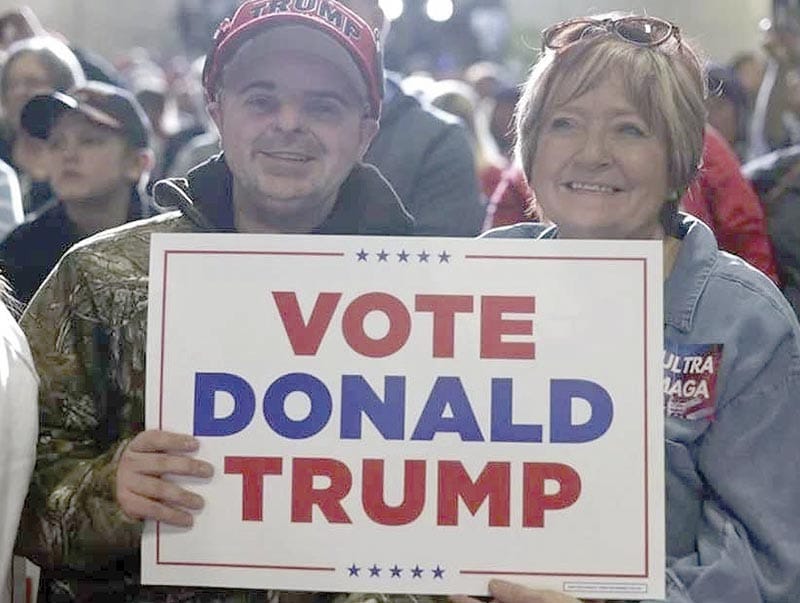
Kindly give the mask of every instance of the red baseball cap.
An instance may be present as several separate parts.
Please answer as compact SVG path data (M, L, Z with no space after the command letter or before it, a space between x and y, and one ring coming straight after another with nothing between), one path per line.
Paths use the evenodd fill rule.
M214 43L206 58L203 76L203 83L207 99L212 100L215 95L223 67L245 40L270 29L276 29L275 37L281 48L314 54L337 65L363 93L369 105L371 117L379 118L383 93L383 67L377 32L353 11L335 0L246 0L230 18L226 18L219 26L214 36Z

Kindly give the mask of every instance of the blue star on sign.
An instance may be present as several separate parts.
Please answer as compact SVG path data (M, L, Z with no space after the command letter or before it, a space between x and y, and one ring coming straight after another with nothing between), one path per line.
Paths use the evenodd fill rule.
M434 569L430 571L432 571L434 575L434 579L443 579L443 574L445 570L442 568L437 564L437 567Z
M354 562L349 568L347 568L349 572L349 576L359 576L359 572L361 568L355 566Z
M427 263L430 256L426 251L421 252L423 253L417 254L421 263Z
M399 253L397 255L399 259L399 262L403 263L407 263L408 262L409 254L403 250Z
M379 263L380 262L386 262L389 255L385 250L381 250L377 255Z
M445 251L442 252L442 253L438 255L440 261L440 265L442 263L449 263L450 258L451 256Z
M412 573L412 578L422 578L423 571L424 570L418 566L420 565L416 565L415 567L411 569Z
M400 568L395 564L395 566L391 568L390 569L391 573L391 577L394 578L396 577L399 578L401 577L402 569Z
M357 253L358 261L367 261L367 258L369 254L363 249L361 251Z
M380 569L375 563L372 567L368 568L370 573L370 577L375 577L380 576L381 567Z

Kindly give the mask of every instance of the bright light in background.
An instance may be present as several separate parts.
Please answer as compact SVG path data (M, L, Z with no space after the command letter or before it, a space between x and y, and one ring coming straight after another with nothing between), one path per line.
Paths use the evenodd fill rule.
M437 22L444 22L448 20L452 17L454 10L454 6L452 0L427 0L426 7L426 13L431 20Z
M380 0L379 3L381 9L388 20L393 21L399 18L404 13L404 4L403 0Z

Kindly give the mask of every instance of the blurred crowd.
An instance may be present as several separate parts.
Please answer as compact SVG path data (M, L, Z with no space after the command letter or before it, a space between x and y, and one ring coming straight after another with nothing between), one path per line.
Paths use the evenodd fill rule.
M203 2L184 2L176 19L187 52L161 61L140 47L119 56L101 57L48 30L29 9L13 10L2 16L2 70L0 74L0 240L21 227L27 240L46 236L60 239L50 252L30 261L18 257L42 245L7 240L0 249L0 258L18 296L25 302L64 250L81 238L121 220L145 216L158 211L149 201L148 188L161 178L185 176L189 170L219 152L218 135L206 112L201 81L203 68L202 41L210 39L214 24L236 4L217 2L220 15L209 15ZM380 132L365 160L378 166L416 220L416 234L471 236L489 228L537 218L537 208L513 153L512 117L519 95L519 75L497 62L480 61L460 71L399 73L387 72L385 104ZM800 231L794 194L800 183L800 136L800 26L765 27L763 50L738 54L730 63L708 65L708 124L704 170L682 201L682 208L704 220L714 231L722 247L747 259L782 286L797 308L800 261ZM98 80L128 91L147 117L149 161L143 163L135 185L137 211L118 209L110 220L82 222L52 176L59 163L51 141L33 135L22 125L23 108L34 96L56 90L67 91ZM73 231L66 236L52 235L53 228L37 228L32 236L28 225L50 214L59 205L68 217L50 226ZM455 224L446 214L458 207L469 217ZM425 113L421 122L405 116Z

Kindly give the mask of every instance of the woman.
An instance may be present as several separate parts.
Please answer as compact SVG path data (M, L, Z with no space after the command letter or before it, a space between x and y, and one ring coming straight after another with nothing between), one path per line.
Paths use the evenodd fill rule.
M0 101L3 107L7 130L0 138L0 159L11 165L17 170L23 189L23 200L26 213L31 213L42 207L50 198L52 193L48 185L49 171L47 156L42 141L29 136L21 127L20 118L22 110L26 103L37 94L45 94L55 90L62 91L85 83L84 73L76 56L66 45L53 37L40 36L22 40L11 45L0 73Z
M558 23L544 32L544 52L527 81L516 115L517 150L539 208L553 225L522 224L491 232L491 236L539 238L628 239L662 239L664 248L664 334L666 353L685 345L722 355L716 390L708 413L688 414L680 399L665 399L667 550L667 600L671 603L739 603L800 601L800 520L796 506L800 495L797 436L800 431L800 327L782 295L763 274L736 257L719 251L711 231L700 221L677 212L678 201L697 173L703 151L704 81L699 62L674 25L656 18L615 16ZM563 602L575 600L561 593L542 593L493 582L492 593L504 603Z

